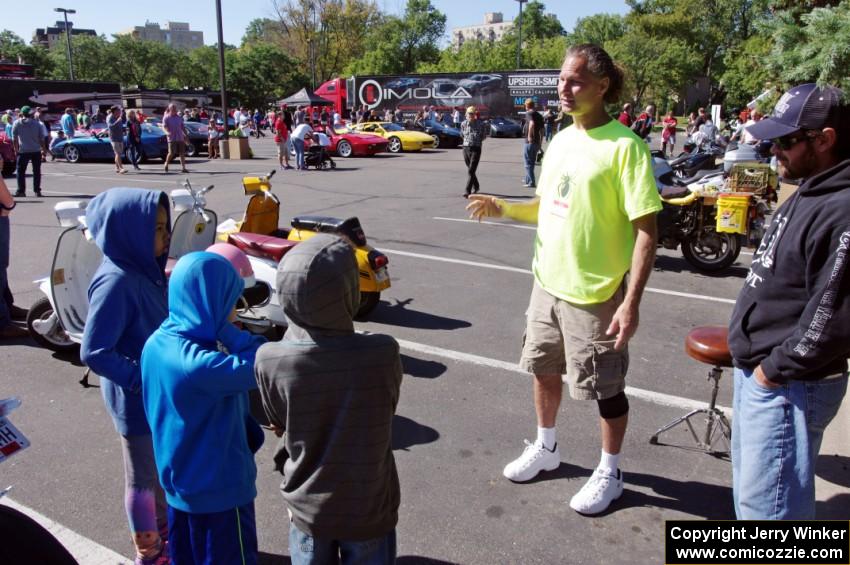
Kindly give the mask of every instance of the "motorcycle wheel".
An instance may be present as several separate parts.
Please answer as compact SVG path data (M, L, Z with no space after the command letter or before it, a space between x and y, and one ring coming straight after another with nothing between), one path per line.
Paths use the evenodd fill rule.
M686 260L699 271L705 273L715 274L728 268L736 261L741 251L741 239L737 234L719 233L712 227L704 227L701 233L694 234L682 242L682 252Z
M13 542L4 544L4 548L0 549L0 558L7 563L48 563L56 565L74 565L78 563L68 551L50 532L27 515L12 507L0 505L0 531L12 532L16 536Z
M32 338L40 345L56 352L62 353L73 352L79 348L79 344L72 341L58 322L55 329L47 335L43 335L37 332L33 325L35 321L46 320L54 313L53 307L47 297L42 297L33 304L29 310L26 321L27 328Z
M354 318L359 321L364 321L380 302L380 292L361 292L360 299L360 304L357 312Z

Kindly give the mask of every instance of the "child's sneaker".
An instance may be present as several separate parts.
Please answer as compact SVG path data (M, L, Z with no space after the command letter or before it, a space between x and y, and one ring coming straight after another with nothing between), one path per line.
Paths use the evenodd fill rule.
M577 494L573 496L569 503L571 508L580 514L589 515L599 514L608 508L611 502L619 498L623 492L623 475L619 468L613 476L610 471L597 468L588 481Z
M541 444L536 442L532 443L524 439L526 446L521 456L508 464L504 469L503 473L505 477L514 482L523 482L531 480L542 471L549 471L557 469L561 463L560 454L557 443L552 450L547 449Z

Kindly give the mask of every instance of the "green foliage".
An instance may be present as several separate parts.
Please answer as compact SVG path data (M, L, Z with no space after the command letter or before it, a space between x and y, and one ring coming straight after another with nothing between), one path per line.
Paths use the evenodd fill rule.
M260 43L253 45L249 45L241 49L228 51L225 58L227 84L228 90L233 99L233 103L253 108L265 108L269 103L286 96L301 88L309 82L306 71L277 46Z
M769 68L786 84L810 82L840 86L846 90L850 89L850 6L850 1L845 0L835 7L816 8L800 17L802 26L796 24L795 14L791 11L780 13L772 25L774 47L768 59Z
M555 15L545 13L545 4L536 0L532 0L524 7L522 15L522 33L523 39L539 40L561 36L565 33L563 28L560 22ZM514 21L515 30L519 24L519 14Z
M282 33L283 33L280 21L267 18L258 18L249 22L242 40L242 47L253 43L274 42L279 41Z
M725 104L732 106L743 106L763 91L773 81L773 74L764 63L771 52L773 45L771 37L764 35L754 35L726 53L724 62L725 70L721 79L721 83L726 93Z
M403 17L385 16L380 23L372 28L364 40L368 48L361 56L351 61L345 68L346 74L401 74L414 72L420 67L439 62L442 55L437 45L445 30L446 17L433 6L429 0L408 0Z
M21 62L27 64L33 65L36 78L45 78L50 75L53 67L53 60L50 59L48 51L44 47L27 45L24 40L11 31L7 30L3 30L0 34L0 61Z
M608 14L602 13L578 19L573 30L569 35L570 45L588 43L599 45L603 45L611 41L618 39L624 35L626 30L626 25L624 17L617 14Z

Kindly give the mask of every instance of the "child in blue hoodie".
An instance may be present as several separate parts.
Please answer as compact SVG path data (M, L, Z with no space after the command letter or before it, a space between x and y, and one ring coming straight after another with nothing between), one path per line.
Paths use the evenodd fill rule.
M238 329L231 323L234 306L244 287L243 281L229 261L220 255L206 252L186 254L175 266L169 282L169 316L145 344L141 359L144 406L152 429L155 458L168 505L170 556L174 565L208 563L245 565L256 563L258 552L254 513L256 467L253 455L263 443L263 431L250 415L248 391L257 388L253 370L256 351L265 340Z
M95 197L86 208L87 227L104 257L88 288L89 308L81 351L81 360L101 377L101 390L107 408L121 437L125 474L125 507L136 550L136 565L160 565L167 562L163 537L167 532L166 503L157 477L150 431L142 403L140 359L144 343L167 316L167 286L164 272L170 239L169 199L163 192L129 188L113 188Z

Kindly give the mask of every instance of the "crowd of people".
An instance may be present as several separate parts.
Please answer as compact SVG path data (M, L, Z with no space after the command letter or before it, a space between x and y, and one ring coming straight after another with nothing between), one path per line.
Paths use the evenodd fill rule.
M164 192L114 188L95 197L85 211L89 230L105 257L89 288L90 305L81 354L84 362L100 375L106 404L122 444L126 478L125 502L139 565L257 562L255 454L263 442L263 432L248 410L248 392L258 388L269 429L282 438L273 455L289 517L289 547L293 563L394 562L400 486L391 447L391 421L399 400L402 369L398 343L387 335L354 333L353 320L359 298L356 260L349 242L329 234L318 235L290 250L278 267L277 293L290 324L281 342L269 343L236 327L234 307L250 274L241 251L218 248L183 256L167 281L164 272L170 235L169 204ZM601 459L589 479L568 502L580 515L599 515L624 493L623 448L631 407L625 393L630 341L638 330L640 303L653 267L657 241L656 215L662 206L644 133L656 119L653 105L634 118L628 104L615 120L605 107L620 100L624 74L603 48L585 43L568 49L558 83L561 111L574 122L552 137L541 158L541 148L557 118L527 100L524 133L525 186L534 189L534 198L519 202L481 193L476 172L487 133L474 105L446 117L461 128L468 176L464 195L472 218L503 217L538 226L532 266L534 276L519 364L531 377L537 438L502 469L505 478L520 484L561 466L556 424L565 384L571 398L596 403ZM847 272L850 220L850 108L839 89L806 84L788 90L769 117L748 111L738 136L772 140L782 177L803 180L798 190L777 210L757 252L730 319L728 344L735 365L732 446L733 505L738 519L814 519L814 467L823 433L847 392L850 343L850 276ZM289 167L288 146L295 147L297 168L303 167L305 138L324 143L317 128L336 124L339 115L303 107L266 113L279 148L281 167ZM23 107L13 135L27 140L22 153L39 154L47 137ZM8 215L15 201L0 181L0 275L8 263ZM178 158L182 117L172 105L163 121ZM122 118L115 107L105 119L117 157ZM662 142L675 147L676 120L670 112L662 121ZM688 128L697 132L712 121L701 108ZM0 303L0 326L16 313L6 296ZM365 107L356 120L376 118ZM432 106L422 114L438 119Z

